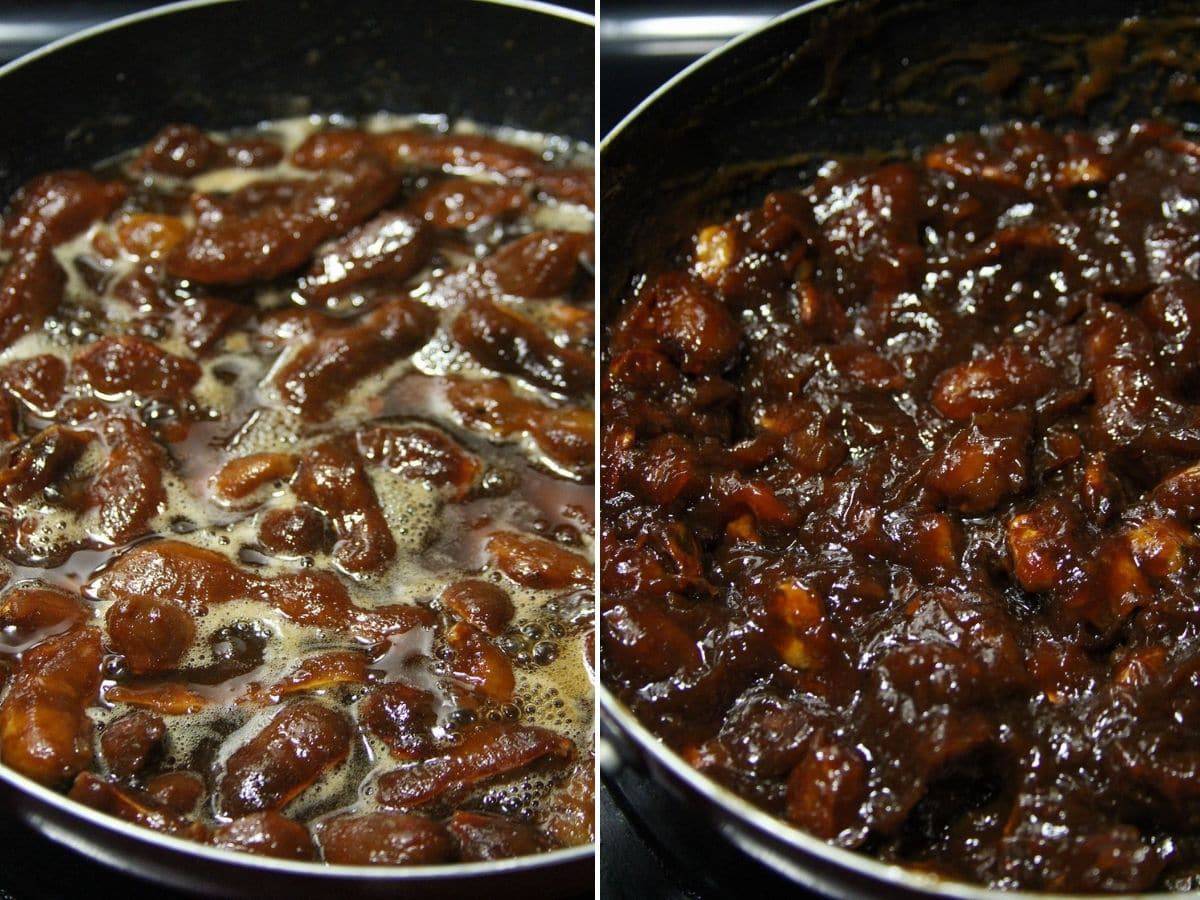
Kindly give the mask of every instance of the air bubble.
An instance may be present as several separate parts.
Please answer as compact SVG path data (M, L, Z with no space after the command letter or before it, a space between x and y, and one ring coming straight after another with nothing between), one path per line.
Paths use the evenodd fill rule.
M558 648L556 644L548 641L539 641L533 648L531 654L532 661L537 665L544 666L553 662L558 656Z
M447 726L456 729L460 729L475 722L477 717L474 711L467 709L455 709L447 715Z
M497 644L500 650L508 656L515 656L522 652L526 645L521 636L509 633L504 635L498 639Z

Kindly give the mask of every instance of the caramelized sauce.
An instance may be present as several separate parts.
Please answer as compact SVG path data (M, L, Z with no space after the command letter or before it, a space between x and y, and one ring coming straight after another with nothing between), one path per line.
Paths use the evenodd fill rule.
M1200 882L1197 720L1198 429L1200 154L1190 133L1154 120L1118 130L1058 134L1028 123L992 128L898 159L848 158L827 162L803 189L778 192L727 220L698 222L688 256L636 278L609 332L602 388L602 676L642 719L697 768L770 812L826 840L890 862L1004 889L1100 892L1195 889ZM1107 90L1102 71L1119 48L1096 46L1091 93Z

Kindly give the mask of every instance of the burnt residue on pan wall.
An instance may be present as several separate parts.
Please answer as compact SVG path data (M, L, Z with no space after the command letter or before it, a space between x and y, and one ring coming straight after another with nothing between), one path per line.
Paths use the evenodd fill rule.
M849 153L905 156L952 133L977 130L983 124L1019 119L1070 127L1126 122L1147 116L1163 116L1187 122L1200 108L1200 18L1192 5L1181 2L1028 2L981 4L950 0L891 3L880 0L852 0L815 12L744 47L735 47L632 117L605 145L601 181L603 266L600 297L606 318L635 275L678 261L695 220L719 218L758 201L770 190L797 186L809 180L817 163Z

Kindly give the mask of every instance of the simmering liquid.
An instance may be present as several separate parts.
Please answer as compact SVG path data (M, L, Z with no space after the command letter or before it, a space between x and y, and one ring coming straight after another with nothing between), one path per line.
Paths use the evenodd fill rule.
M561 138L436 119L378 116L366 121L290 120L231 136L171 125L140 149L88 172L49 173L17 192L5 221L0 299L0 550L9 562L0 606L5 692L0 703L0 758L9 766L102 811L160 830L268 855L352 863L431 863L518 855L591 841L592 697L588 664L592 599L592 180L589 148Z

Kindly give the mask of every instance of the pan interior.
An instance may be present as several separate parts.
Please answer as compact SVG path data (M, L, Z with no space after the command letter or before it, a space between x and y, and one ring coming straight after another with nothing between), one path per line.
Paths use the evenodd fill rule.
M414 0L367 0L355 3L353 16L335 0L257 0L190 5L162 14L141 15L10 67L0 79L0 100L11 126L0 150L0 192L6 197L30 176L55 168L85 166L144 142L167 122L187 122L215 131L314 113L361 116L383 111L401 114L427 113L593 141L593 29L580 21L518 6L463 0L430 4Z
M1058 128L1118 125L1158 114L1187 123L1200 114L1196 38L1200 23L1189 4L1168 0L1072 2L1068 0L979 4L957 0L851 0L813 4L708 59L635 112L604 144L602 156L602 316L610 313L633 274L677 258L692 222L719 218L758 202L769 190L800 185L812 174L812 166L832 156L867 153L904 154L957 132L974 131L986 124L1015 119L1038 121Z

